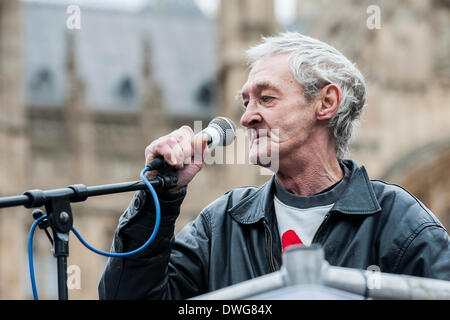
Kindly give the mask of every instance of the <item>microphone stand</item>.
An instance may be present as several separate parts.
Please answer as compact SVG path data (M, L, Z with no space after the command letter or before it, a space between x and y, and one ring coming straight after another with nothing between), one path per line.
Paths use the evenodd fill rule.
M27 191L20 195L5 197L0 198L0 208L4 208L24 205L25 208L37 208L44 206L47 213L47 218L42 220L38 226L42 229L51 228L53 233L53 246L54 256L57 260L58 296L59 300L68 300L67 275L67 258L69 254L69 233L73 224L73 217L71 207L71 202L78 202L85 201L88 197L142 190L148 188L143 181L128 182L87 187L82 184L71 185L66 188L48 190L44 191L37 189ZM172 167L164 166L159 175L153 179L149 181L155 189L168 188L173 188L178 184L176 172ZM33 213L34 218L40 217Z

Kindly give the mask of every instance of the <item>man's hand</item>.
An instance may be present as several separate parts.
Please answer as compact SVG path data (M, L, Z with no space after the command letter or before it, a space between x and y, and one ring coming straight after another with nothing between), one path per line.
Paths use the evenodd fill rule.
M188 126L182 126L182 127L154 141L145 148L145 164L147 165L154 159L160 156L162 156L168 164L178 169L178 186L168 191L176 191L188 185L188 184L201 169L203 165L203 153L206 148L208 138L205 134L195 138L193 130ZM157 175L157 172L151 171L147 173L147 178L151 179Z

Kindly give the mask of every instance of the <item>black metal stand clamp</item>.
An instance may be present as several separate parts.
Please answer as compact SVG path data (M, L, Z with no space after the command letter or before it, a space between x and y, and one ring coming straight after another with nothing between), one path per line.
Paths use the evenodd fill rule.
M70 191L70 187L66 189L60 189L60 195L47 199L44 192L40 190L31 190L24 193L26 195L31 199L31 203L26 207L39 207L44 205L47 213L47 219L43 221L41 228L50 227L53 233L53 254L57 260L58 297L61 300L68 300L67 277L67 258L69 254L69 233L71 230L73 223L73 219L70 202L71 202L70 198L74 193Z
M69 233L73 224L73 219L69 197L66 198L58 198L53 200L46 204L46 210L49 215L49 222L53 232L54 245L53 248L54 249L53 253L57 260L58 290L58 296L60 300L68 300L67 275L67 258L69 254Z
M168 189L176 187L178 183L178 169L168 165L161 157L159 157L152 161L151 166L152 170L158 170L159 174L154 178L160 182L160 188Z

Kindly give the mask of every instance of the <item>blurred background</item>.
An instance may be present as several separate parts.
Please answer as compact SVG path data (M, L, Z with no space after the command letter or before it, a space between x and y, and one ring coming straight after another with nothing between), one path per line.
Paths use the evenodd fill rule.
M367 79L368 108L351 144L349 158L366 167L371 177L402 185L428 206L448 228L450 219L450 0L389 0L383 1L319 0L72 0L0 0L0 196L16 195L30 189L52 189L80 183L88 186L137 180L144 165L144 148L154 139L184 124L192 126L195 120L203 120L203 128L215 115L229 116L238 123L242 110L234 95L245 82L248 72L243 51L258 42L262 35L273 35L284 30L297 31L320 39L336 47L358 66ZM33 220L29 208L0 209L0 299L32 299L27 260L27 235ZM247 164L207 165L189 187L175 231L191 220L209 203L233 187L262 184L270 178L255 167ZM73 204L74 225L90 244L102 250L109 250L118 220L132 198L132 192L117 195L91 198L83 203ZM107 259L87 251L71 233L69 264L79 271L80 286L69 291L69 299L97 299L97 285ZM52 256L50 244L43 231L35 234L34 246L38 291L42 299L57 299L56 259ZM80 8L79 25L70 24L74 11L66 11L71 4Z

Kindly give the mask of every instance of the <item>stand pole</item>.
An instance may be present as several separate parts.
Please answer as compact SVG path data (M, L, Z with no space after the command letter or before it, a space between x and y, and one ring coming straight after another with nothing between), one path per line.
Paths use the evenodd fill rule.
M54 241L55 244L54 249L55 253L54 254L57 260L57 268L58 290L58 296L59 300L68 300L67 275L67 258L69 253L68 238L68 234L55 234Z
M67 257L65 256L58 256L57 259L57 263L58 285L58 299L61 300L68 300L67 276Z

